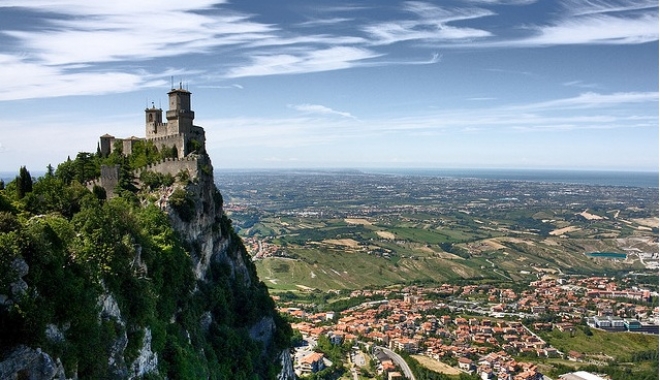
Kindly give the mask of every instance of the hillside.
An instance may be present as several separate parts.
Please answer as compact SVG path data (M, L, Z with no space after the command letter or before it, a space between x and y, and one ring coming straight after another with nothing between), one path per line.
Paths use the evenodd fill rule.
M119 152L106 156L82 153L35 180L24 167L18 176L0 190L0 378L60 379L67 378L94 379L160 378L181 379L235 379L272 378L279 372L278 354L288 345L290 328L278 315L265 285L258 279L256 270L223 210L222 197L215 186L209 157L202 154L195 157L199 170L194 176L183 172L175 176L145 169L139 179L133 176L133 170L144 162L155 162L162 159L147 146L127 157ZM104 188L95 186L90 190L82 184L100 175L101 164L115 164L121 169L114 197L108 197Z

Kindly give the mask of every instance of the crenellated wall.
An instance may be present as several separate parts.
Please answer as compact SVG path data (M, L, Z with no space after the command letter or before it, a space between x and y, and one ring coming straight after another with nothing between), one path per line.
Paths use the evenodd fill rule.
M172 146L176 147L178 157L181 158L185 156L185 142L186 136L183 134L175 134L173 135L163 136L151 138L149 139L154 145L158 151L161 151L162 147L171 148Z

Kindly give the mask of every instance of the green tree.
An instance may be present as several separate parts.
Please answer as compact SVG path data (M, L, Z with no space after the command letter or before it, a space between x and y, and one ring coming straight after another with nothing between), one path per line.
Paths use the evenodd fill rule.
M32 192L33 186L33 181L31 176L29 172L25 166L21 166L18 177L16 177L17 191L17 195L18 199L23 199L27 193Z

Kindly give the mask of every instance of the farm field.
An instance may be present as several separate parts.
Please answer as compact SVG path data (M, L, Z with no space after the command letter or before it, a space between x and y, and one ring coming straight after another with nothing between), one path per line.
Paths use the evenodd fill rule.
M510 181L380 175L350 172L281 173L222 173L218 185L225 198L225 208L255 261L260 277L273 291L341 290L406 283L428 283L465 279L477 281L529 281L545 275L596 274L622 274L632 272L657 276L658 258L658 209L657 188L643 188L541 183ZM625 253L626 259L595 258L588 254L595 252Z

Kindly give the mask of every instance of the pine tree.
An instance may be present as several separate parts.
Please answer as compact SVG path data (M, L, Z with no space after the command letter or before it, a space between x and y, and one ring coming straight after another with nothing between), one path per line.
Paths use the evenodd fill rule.
M17 187L17 194L19 199L22 199L28 193L32 192L32 188L33 184L31 176L29 172L24 165L19 169L19 175L16 179Z

